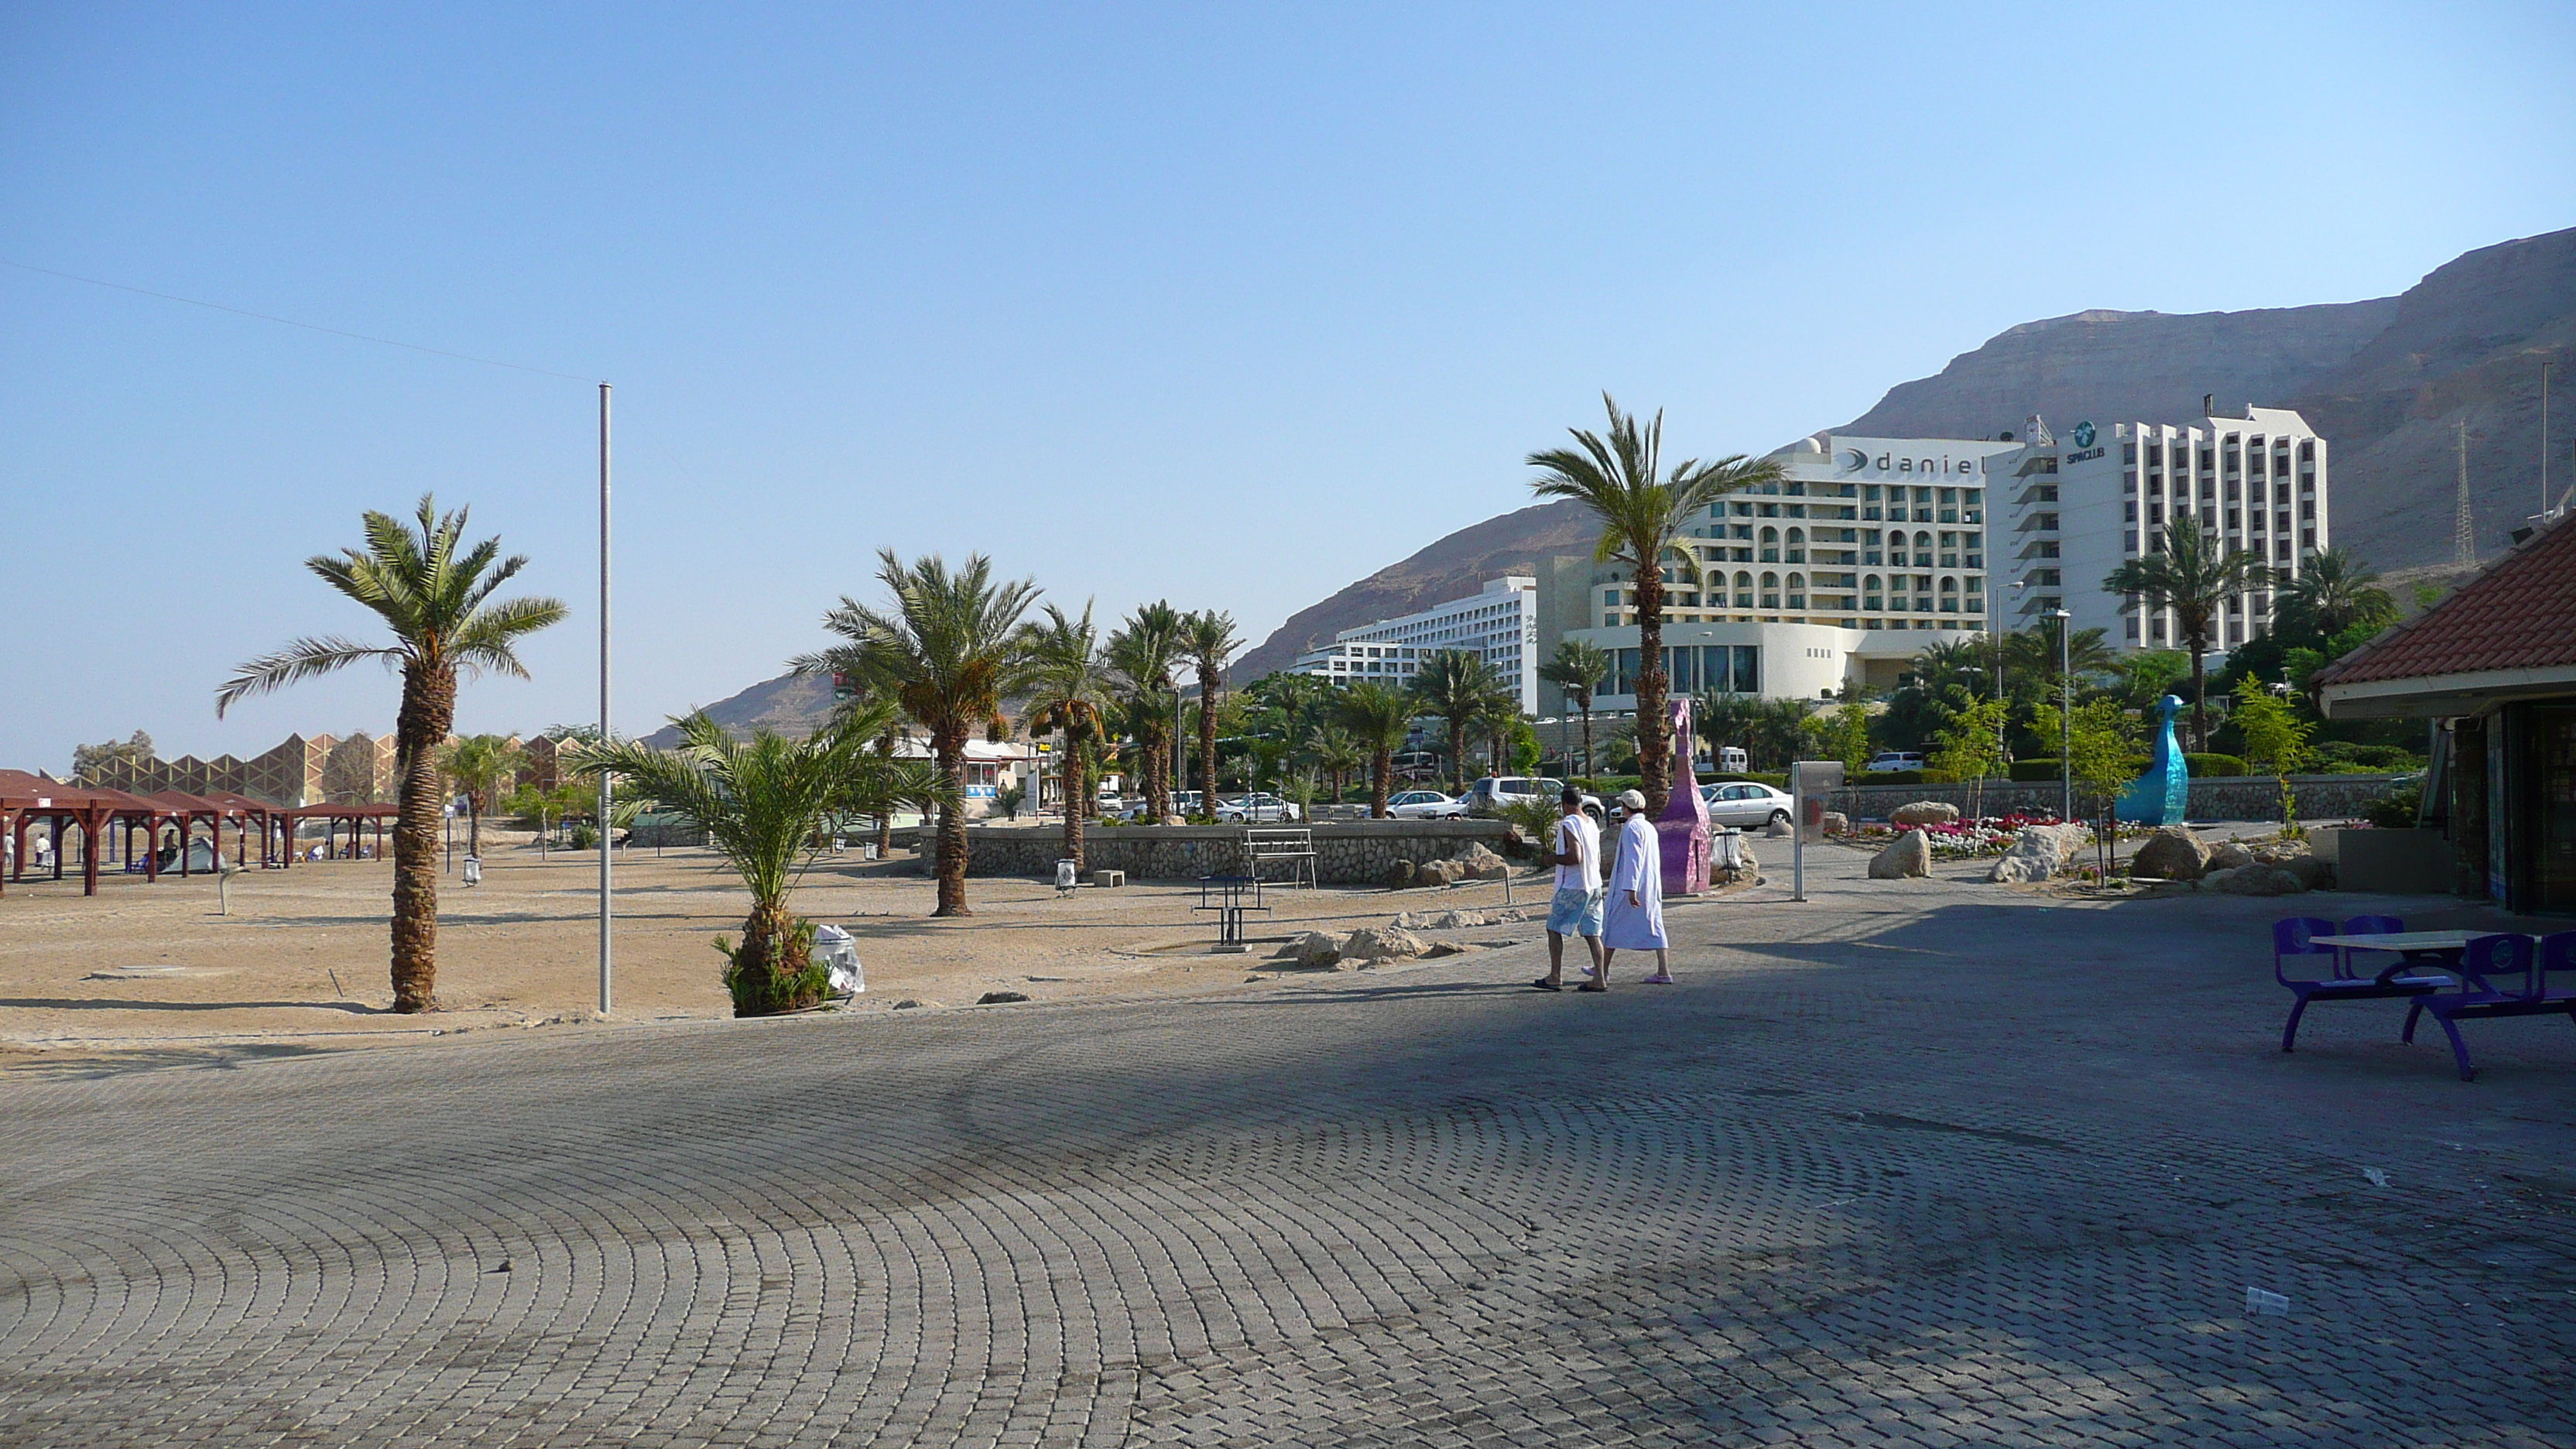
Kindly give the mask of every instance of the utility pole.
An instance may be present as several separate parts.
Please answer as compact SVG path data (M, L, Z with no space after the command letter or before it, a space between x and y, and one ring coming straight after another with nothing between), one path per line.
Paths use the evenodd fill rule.
M2457 488L2454 527L2455 562L2462 567L2474 566L2476 553L2466 446L2466 421L2464 417L2457 422Z
M2540 448L2539 501L2540 516L2534 522L2545 522L2549 511L2549 469L2550 435L2549 417L2550 377L2555 359L2545 359L2541 366Z
M610 542L611 384L599 383L599 524L600 528L599 713L600 744L604 749L611 738L610 679L610 633L611 565ZM613 1009L612 917L612 780L604 770L598 780L599 867L598 936L599 1012L605 1018Z

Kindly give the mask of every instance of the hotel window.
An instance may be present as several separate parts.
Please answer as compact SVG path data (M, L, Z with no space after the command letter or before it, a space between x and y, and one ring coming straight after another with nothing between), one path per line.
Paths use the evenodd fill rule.
M1792 563L1802 563L1806 561L1806 553L1805 546L1806 538L1804 529L1792 527L1787 532L1787 552L1786 561Z
M1958 566L1956 547L1956 533L1945 532L1940 535L1940 545L1942 557L1940 566L1946 568L1954 568Z
M1766 526L1760 530L1760 561L1775 563L1780 561L1780 536L1777 528Z
M2140 635L2139 622L2134 616L2124 621L2124 629L2125 637L2132 640L2138 639Z
M1754 606L1754 582L1752 574L1746 571L1739 571L1734 575L1735 603L1736 608L1750 608Z
M2145 464L2152 469L2160 466L2163 460L2163 448L2161 442L2151 442L2146 446L2145 455Z
M2312 550L2316 547L2315 538L2315 531L2311 529L2303 529L2301 533L2301 547Z
M1779 605L1779 577L1776 573L1766 572L1761 575L1760 586L1761 590L1759 607L1766 609L1777 609Z
M1802 573L1792 572L1787 577L1788 599L1788 608L1802 610L1806 607L1805 591L1807 581Z
M1946 576L1941 579L1939 591L1940 603L1940 611L1944 613L1959 613L1959 602L1956 578Z
M2215 472L2215 450L2209 447L2198 448L2198 470L2205 474ZM2162 636L2160 630L2158 638Z

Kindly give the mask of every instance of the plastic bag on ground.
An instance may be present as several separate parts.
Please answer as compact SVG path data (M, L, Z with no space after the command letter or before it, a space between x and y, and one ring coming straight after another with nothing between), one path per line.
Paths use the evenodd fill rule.
M829 989L834 996L849 996L864 992L863 968L856 951L855 939L844 928L824 923L816 928L812 955L827 966Z

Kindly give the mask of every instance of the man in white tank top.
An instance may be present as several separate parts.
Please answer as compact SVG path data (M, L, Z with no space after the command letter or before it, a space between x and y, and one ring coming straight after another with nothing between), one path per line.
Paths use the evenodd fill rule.
M1597 974L1602 964L1603 895L1600 831L1596 823L1583 811L1581 791L1568 785L1560 796L1561 817L1551 831L1542 859L1554 867L1554 891L1547 921L1550 973L1532 984L1537 989L1548 991L1562 990L1563 940L1569 931L1582 937Z

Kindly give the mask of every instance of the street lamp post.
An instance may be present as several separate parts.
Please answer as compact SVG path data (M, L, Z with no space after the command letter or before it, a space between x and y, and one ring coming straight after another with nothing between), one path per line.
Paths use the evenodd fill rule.
M2072 822L2071 719L2071 612L2061 608L2049 611L2048 616L2058 621L2061 650L2061 770L2062 779L2061 822Z

